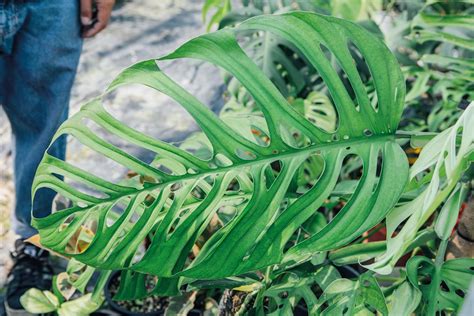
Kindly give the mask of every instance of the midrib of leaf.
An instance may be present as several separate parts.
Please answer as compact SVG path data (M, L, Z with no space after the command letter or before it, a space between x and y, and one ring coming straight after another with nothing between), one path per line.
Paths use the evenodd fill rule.
M219 174L238 169L245 169L253 166L264 165L274 161L286 158L304 156L309 156L314 153L327 151L339 148L345 148L365 143L370 139L370 144L383 143L395 140L395 135L373 135L369 137L357 137L347 140L336 141L324 144L317 144L306 147L302 149L289 150L272 156L243 162L228 166L208 170L198 173L192 174L188 173L181 176L177 176L169 181L153 184L147 183L146 187L139 189L135 189L128 191L123 191L120 195L102 199L101 202L95 203L89 207L76 209L76 211L85 211L91 208L95 208L101 205L110 203L127 196L132 197L144 192L152 192L158 189L165 187L170 184L189 180L193 180L206 177L206 176Z
M473 28L474 19L474 15L442 15L428 14L423 12L419 14L424 23L435 26L457 26L469 28Z
M420 229L423 224L428 220L441 203L445 201L454 188L458 183L462 175L465 168L465 164L459 163L453 173L447 186L439 192L434 200L430 205L430 206L424 214L420 221L418 223L416 230Z
M272 73L270 67L273 66L269 64L270 59L269 57L271 53L271 46L272 48L271 42L270 35L268 31L265 31L264 36L263 44L262 63L262 68L265 74L270 77Z

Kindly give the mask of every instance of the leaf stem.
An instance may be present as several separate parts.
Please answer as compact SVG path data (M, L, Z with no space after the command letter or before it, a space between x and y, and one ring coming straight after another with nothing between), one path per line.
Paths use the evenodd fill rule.
M110 275L112 271L110 270L102 270L100 274L99 279L96 285L92 294L92 299L95 303L101 304L103 299L103 291L106 285Z
M441 133L431 132L409 131L397 130L395 134L395 138L398 139L410 139L415 136L421 136L426 137L426 140L429 141L433 139L435 137ZM456 137L458 141L459 140L463 137L459 133Z
M266 284L270 284L272 280L271 279L271 273L273 269L273 266L269 266L266 268L265 277L265 282Z
M271 265L266 268L263 281L263 285L259 290L257 294L256 299L254 305L254 307L256 307L260 304L260 300L263 307L263 300L264 296L263 296L269 285L271 285L272 280L271 277L271 273L274 267L275 266Z
M377 275L375 278L378 280L376 281L385 282L396 282L400 280L400 277L387 276L383 275Z
M443 264L446 251L448 243L449 240L447 239L443 240L441 240L440 246L439 246L437 255L436 256L435 261L435 265L439 267L440 266Z

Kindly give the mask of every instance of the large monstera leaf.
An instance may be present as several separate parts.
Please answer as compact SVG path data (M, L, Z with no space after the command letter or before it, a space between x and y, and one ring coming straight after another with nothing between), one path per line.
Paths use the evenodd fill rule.
M89 148L139 174L146 181L141 185L119 184L104 180L89 172L46 154L38 170L33 189L50 188L72 201L71 207L54 213L46 218L33 218L33 225L38 229L43 246L99 269L125 269L167 278L215 279L257 270L274 264L289 263L308 258L314 253L343 246L381 221L398 200L408 177L408 168L405 154L393 138L401 114L405 91L403 78L396 60L382 42L357 25L340 19L310 13L294 12L281 15L256 17L241 24L238 29L261 29L280 36L297 47L319 73L329 90L338 115L337 130L329 132L307 120L291 106L271 82L238 45L232 28L194 38L162 59L193 58L207 61L221 67L237 78L252 96L264 115L270 141L264 146L233 130L217 117L203 104L166 75L153 60L138 63L123 71L110 86L108 92L127 84L143 84L164 93L176 101L190 113L210 141L213 156L206 161L187 151L150 137L128 127L111 116L98 99L89 103L62 125L54 139L67 133ZM337 182L342 163L350 155L359 156L363 164L363 171L355 192L346 204L324 228L297 243L288 243L292 234L314 214L331 193ZM325 163L314 185L304 193L287 195L293 179L304 162L315 155ZM92 131L83 121L92 121L107 132L132 144L156 153L157 157L153 163L147 164L110 143ZM372 75L378 103L372 106L348 48L349 41L361 52ZM242 205L202 244L202 235L227 201L238 197ZM92 230L93 238L81 252L67 252L67 244L83 232L86 226ZM353 91L348 92L322 47L333 54L349 80ZM291 145L288 131L296 132L308 139L304 148ZM147 235L152 240L143 255L135 256ZM70 180L103 195L91 194L74 186Z

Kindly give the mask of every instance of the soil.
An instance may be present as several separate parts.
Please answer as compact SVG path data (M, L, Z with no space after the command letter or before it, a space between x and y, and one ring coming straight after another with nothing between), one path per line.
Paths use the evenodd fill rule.
M129 301L112 301L117 305L126 310L135 313L155 313L159 314L163 313L166 308L169 304L169 298L153 295L142 299L138 299ZM112 298L117 294L119 288L120 280L120 274L118 273L114 275L110 281L108 290Z

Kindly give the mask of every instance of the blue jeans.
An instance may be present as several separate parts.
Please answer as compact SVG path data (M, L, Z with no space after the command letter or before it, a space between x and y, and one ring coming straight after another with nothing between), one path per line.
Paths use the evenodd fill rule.
M50 214L54 195L53 190L45 189L38 192L32 204L31 197L31 187L35 172L42 157L59 125L67 118L70 92L73 83L82 46L82 40L80 36L79 6L77 0L0 0L0 102L6 113L12 127L14 155L14 171L16 200L14 205L13 228L21 237L25 238L37 233L30 225L32 210L37 217ZM65 159L66 141L62 138L49 148L48 152L61 159Z

